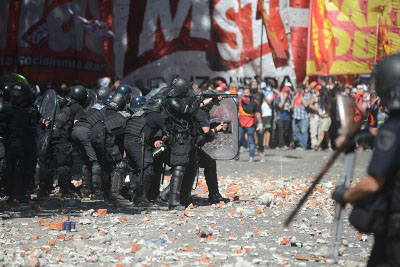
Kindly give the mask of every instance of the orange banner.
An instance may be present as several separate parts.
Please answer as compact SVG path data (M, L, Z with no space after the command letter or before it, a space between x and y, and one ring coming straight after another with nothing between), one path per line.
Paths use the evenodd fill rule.
M365 0L361 1L347 0L317 0L324 2L331 25L334 39L335 49L335 55L334 60L329 70L329 75L358 74L368 74L372 72L375 62L378 49L377 44L378 42L377 37L378 13L382 20L384 26L386 23L387 38L390 40L392 49L391 54L400 51L400 17L398 16L400 9L400 0ZM307 55L307 75L327 75L327 70L319 71L316 67L316 57L313 44L313 36L309 32ZM310 30L312 23L311 18L309 24Z
M324 0L313 0L312 11L312 23L311 27L312 39L311 39L314 52L314 58L316 70L323 74L328 74L334 60L335 52L335 47L333 33L331 24L328 15Z
M284 49L281 45L276 35L272 24L269 16L266 11L264 1L260 0L262 1L258 1L259 8L262 14L262 20L264 25L266 29L268 42L270 47L274 63L274 64L276 68L286 66L288 65L288 59Z

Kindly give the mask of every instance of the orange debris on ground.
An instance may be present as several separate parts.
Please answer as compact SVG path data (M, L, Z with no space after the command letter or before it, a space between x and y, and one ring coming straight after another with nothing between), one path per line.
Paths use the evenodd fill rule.
M141 245L137 243L133 243L132 247L131 252L134 253L140 250L141 249Z

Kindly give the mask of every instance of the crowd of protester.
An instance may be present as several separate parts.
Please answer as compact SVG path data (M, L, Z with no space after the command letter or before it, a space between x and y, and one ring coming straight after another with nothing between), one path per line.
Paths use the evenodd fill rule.
M310 81L307 76L303 83L294 85L286 81L279 89L273 83L264 81L260 83L255 81L242 85L235 83L227 84L221 81L217 81L204 85L202 89L209 89L221 93L239 94L237 100L239 115L239 136L241 151L249 150L249 161L253 163L255 155L263 156L267 154L267 150L273 148L283 150L293 149L298 150L332 151L336 147L333 141L337 136L337 131L340 126L340 122L336 109L336 95L341 94L354 98L356 104L354 120L356 122L363 120L361 131L356 138L358 150L373 149L374 145L373 141L378 129L388 117L388 110L381 103L379 98L374 90L364 83L360 83L355 86L348 84L342 84L338 82ZM236 160L240 159L238 154Z

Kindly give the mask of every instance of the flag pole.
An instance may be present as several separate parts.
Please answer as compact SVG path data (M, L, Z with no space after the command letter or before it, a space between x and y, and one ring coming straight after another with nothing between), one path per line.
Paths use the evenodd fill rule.
M262 17L261 20L261 37L260 54L260 68L259 72L260 78L260 85L263 80L262 77L262 66L263 60L262 62L263 50L263 26L264 28ZM264 0L259 0L262 1Z
M377 54L378 50L378 44L379 34L378 36L379 32L379 25L380 13L378 13L377 19L376 34L376 45L375 50L374 65L376 65Z

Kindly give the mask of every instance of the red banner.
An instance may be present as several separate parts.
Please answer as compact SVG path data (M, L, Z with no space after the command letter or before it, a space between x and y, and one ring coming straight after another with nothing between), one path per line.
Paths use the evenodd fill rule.
M263 23L266 29L267 35L268 40L272 55L274 62L276 68L289 65L288 64L288 59L285 50L284 50L286 45L287 48L288 42L287 44L287 39L288 38L279 40L275 32L274 27L268 14L266 11L264 1L260 0L262 1L258 1L260 10L261 10ZM281 36L282 36L282 32L280 31L281 32ZM278 24L277 26L280 28Z
M54 0L46 0L40 5L29 3L22 4L22 0L2 0L2 7L9 9L5 16L0 16L0 25L6 25L0 28L0 36L4 37L4 41L0 41L0 66L3 71L17 72L22 74L30 80L35 82L44 81L62 82L80 81L86 84L96 81L99 77L113 76L113 66L109 63L113 62L112 43L112 38L99 37L90 32L86 31L80 23L74 20L68 11L69 7L81 16L90 20L97 20L106 22L109 28L112 28L112 0L88 1Z
M124 75L131 75L137 79L135 72L157 61L167 62L177 52L186 53L187 57L191 58L190 52L198 52L198 58L193 58L193 63L190 67L194 70L197 65L203 64L203 70L209 70L214 72L235 70L247 66L251 71L244 70L243 73L259 73L259 70L254 70L260 56L271 54L272 41L279 57L283 58L285 63L279 65L287 65L287 59L284 49L288 49L288 42L279 12L279 1L273 0L270 23L276 32L271 41L264 36L262 46L262 55L260 55L261 45L261 20L259 16L258 0L247 1L227 0L212 0L208 1L186 0L154 1L146 0L131 0L130 5L130 15L128 19L127 34L128 46L125 54ZM154 71L153 75L158 77L169 71L160 63ZM265 60L265 66L271 71L270 61ZM205 57L202 56L201 52L205 52ZM171 76L168 72L165 76ZM146 74L141 76L148 76L146 70ZM267 73L266 69L263 73Z

